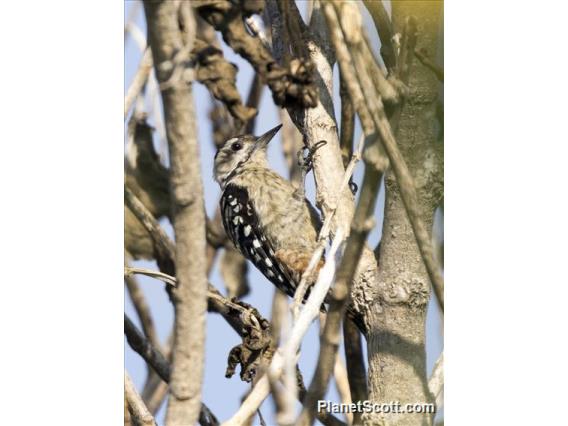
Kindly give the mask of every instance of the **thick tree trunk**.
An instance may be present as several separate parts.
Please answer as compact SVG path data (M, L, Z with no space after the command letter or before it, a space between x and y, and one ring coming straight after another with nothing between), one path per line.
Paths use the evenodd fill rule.
M431 292L429 279L394 176L389 172L386 176L386 193L385 214L379 258L380 262L377 287L378 291L368 317L370 328L368 340L369 374L369 397L372 402L383 404L398 400L402 405L434 402L427 385L425 340L425 324L427 307ZM410 93L402 110L397 135L397 142L413 176L417 190L424 223L431 231L434 211L441 201L443 190L443 161L442 144L438 141L435 114L439 84L433 72L414 60L409 79ZM418 49L425 49L432 54L438 49L442 2L428 1L394 1L393 6L393 21L395 32L401 32L407 17L415 16L417 24ZM373 413L364 415L365 424L428 425L432 423L432 414Z

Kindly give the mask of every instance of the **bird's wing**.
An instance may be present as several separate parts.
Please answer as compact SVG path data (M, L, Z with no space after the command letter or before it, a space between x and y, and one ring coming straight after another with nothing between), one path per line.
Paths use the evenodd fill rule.
M271 243L265 236L256 212L250 200L246 189L236 185L228 184L222 194L220 204L224 227L227 234L238 250L260 270L264 276L282 291L292 297L294 296L296 285L288 268L277 260Z

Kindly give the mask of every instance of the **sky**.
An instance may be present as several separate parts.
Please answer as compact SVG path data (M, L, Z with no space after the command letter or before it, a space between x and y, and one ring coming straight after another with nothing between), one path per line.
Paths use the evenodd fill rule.
M241 382L238 373L230 379L224 377L228 352L240 342L240 338L218 314L207 314L205 371L203 385L202 400L222 422L232 416L238 408L242 397L251 385ZM201 167L207 215L213 217L221 191L213 178L213 157L215 153L210 122L208 115L212 105L207 88L195 82L193 91L200 148ZM173 322L173 310L161 282L147 277L136 276L149 304L159 338L164 343L170 333ZM270 314L274 288L253 266L249 265L249 281L252 292L242 300L255 306L265 318L270 318ZM431 299L428 311L426 333L427 368L429 374L443 346L442 325L437 308ZM317 359L319 346L318 327L314 322L304 339L299 364L307 387L310 383ZM265 89L260 103L255 133L260 135L280 123L277 107L273 104L269 90ZM253 74L252 67L223 43L220 37L225 58L238 66L237 86L242 98L246 99ZM129 35L125 40L124 73L125 93L134 75L141 57L141 52L133 37ZM143 386L146 375L146 367L139 355L132 351L125 340L125 367L138 389ZM283 176L289 177L281 149L279 133L269 145L268 156L271 166ZM133 12L135 17L133 21L141 31L141 35L145 38L146 30L142 7L138 1L125 1L125 24ZM384 204L384 192L382 187L374 214L378 224L370 234L369 243L374 248L380 239ZM273 404L270 396L261 407L261 411L268 424L275 424ZM371 42L378 52L380 43L368 15L364 13L364 19ZM224 293L224 286L218 268L214 267L209 281L218 289ZM157 151L163 155L163 160L167 164L167 153L159 131L155 131L154 136ZM125 289L125 311L136 324L141 326ZM306 178L306 195L313 202L315 193L312 174ZM340 402L333 382L325 399ZM334 70L334 99L339 99L337 64ZM137 261L132 265L157 269L155 262ZM159 425L163 424L165 413L164 403L155 417ZM354 180L360 186L362 178L361 162L354 174ZM172 228L167 220L162 220L161 224L172 237ZM357 120L354 140L358 140L362 130ZM335 102L336 117L340 115L339 102ZM150 124L159 128L151 112ZM299 3L300 11L305 14L305 5ZM343 358L343 347L338 351ZM252 424L258 424L257 417Z

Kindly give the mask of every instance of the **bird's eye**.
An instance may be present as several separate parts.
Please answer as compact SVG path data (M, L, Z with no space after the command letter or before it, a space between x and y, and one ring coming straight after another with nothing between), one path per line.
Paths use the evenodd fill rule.
M235 142L231 145L231 149L234 151L240 151L238 150L242 149L242 144L239 142Z

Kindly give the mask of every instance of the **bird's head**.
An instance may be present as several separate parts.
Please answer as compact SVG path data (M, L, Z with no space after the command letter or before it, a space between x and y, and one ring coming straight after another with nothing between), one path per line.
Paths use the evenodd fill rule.
M251 135L241 135L227 140L219 149L215 155L214 164L214 178L223 188L235 174L239 168L252 165L265 166L267 165L266 151L268 144L283 125L279 125L258 137Z

